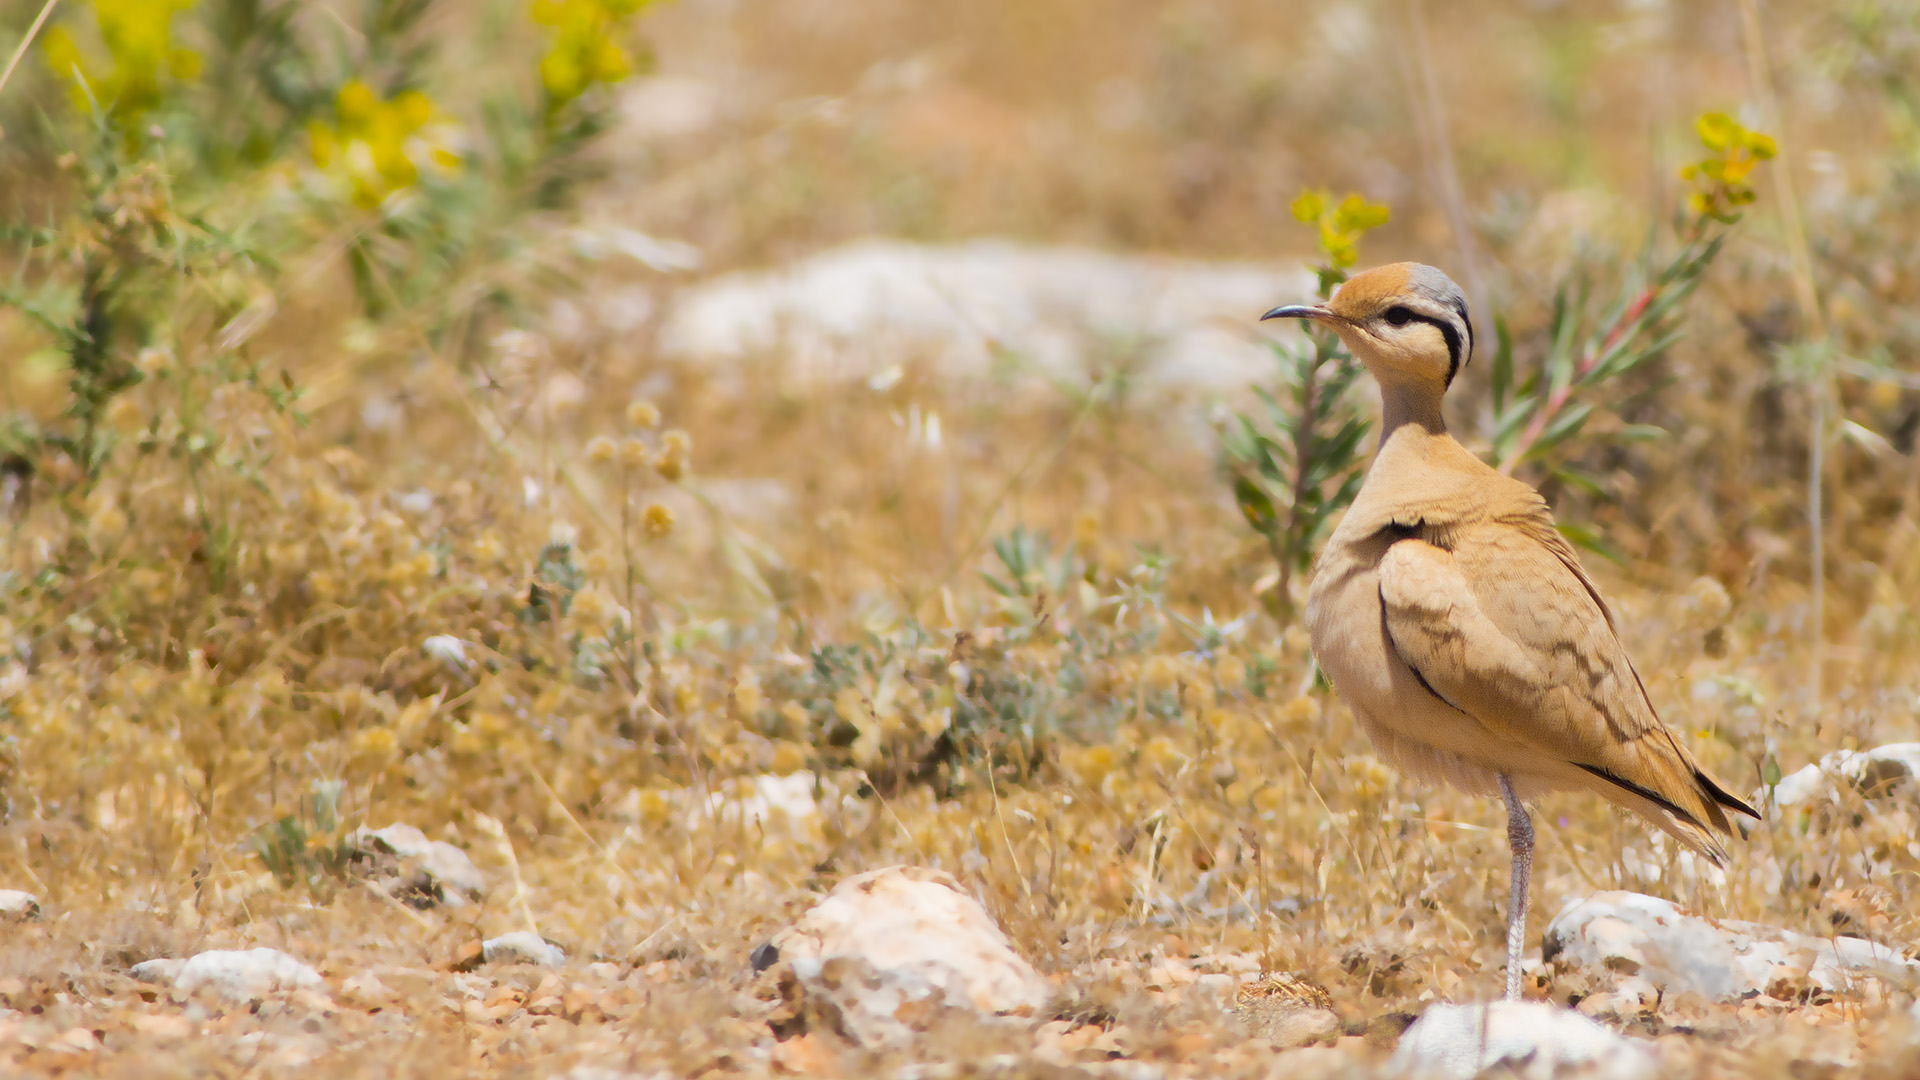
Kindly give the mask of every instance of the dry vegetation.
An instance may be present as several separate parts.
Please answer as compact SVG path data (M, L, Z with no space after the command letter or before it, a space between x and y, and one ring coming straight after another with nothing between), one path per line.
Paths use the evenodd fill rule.
M1523 473L1619 556L1588 556L1616 599L1653 699L1717 773L1748 787L1835 749L1919 739L1920 431L1920 9L1907 0L1769 5L1762 14L1783 116L1759 114L1738 3L1429 4L1421 33L1406 2L681 0L614 23L642 72L571 99L535 74L548 41L517 0L364 5L398 15L391 40L361 24L357 6L201 0L175 17L175 35L204 58L134 127L96 131L35 45L0 98L6 288L0 360L0 885L37 894L44 917L0 930L0 1061L13 1070L111 1075L555 1075L580 1062L680 1075L890 1069L896 1060L1031 1051L1028 1027L952 1022L898 1053L774 1040L746 954L841 877L896 861L944 867L978 894L1061 991L1060 1014L1112 1026L1118 1050L1183 1075L1261 1075L1287 1067L1185 989L1196 971L1297 970L1324 984L1350 1019L1498 992L1507 858L1496 804L1410 784L1379 764L1262 584L1273 564L1221 478L1212 401L1139 387L1095 355L1082 382L955 381L918 356L888 385L789 379L777 352L731 368L666 360L653 345L659 314L706 273L769 265L873 233L936 243L980 236L1292 264L1313 256L1288 207L1303 186L1359 191L1394 208L1361 256L1464 266L1445 195L1444 117L1487 337L1498 312L1523 370L1543 355L1556 286L1583 281L1613 297L1649 234L1668 253L1697 113L1736 110L1783 136L1832 348L1813 347L1775 173L1682 313L1682 341L1595 395L1594 439L1568 451L1591 486ZM1920 928L1915 813L1892 809L1756 828L1724 882L1702 880L1642 828L1584 797L1545 804L1533 934L1568 898L1615 886L1662 894L1704 913L1906 944ZM1849 1060L1911 1068L1905 988L1795 1006L1642 1016L1638 1034L1700 1028L1671 1052L1715 1075L1824 1075ZM314 163L307 122L347 125L335 95L349 78L425 92L454 166L369 182ZM495 886L481 906L416 912L334 872L330 853L348 829L400 821L467 848ZM220 1010L131 980L136 961L253 944L282 948L322 970L337 998ZM216 15L291 9L291 40L333 40L285 96L208 96L252 76L221 59ZM533 923L574 957L562 971L446 969L465 943ZM582 254L574 226L635 228L700 250L698 274ZM1824 415L1825 599L1818 628L1809 588L1808 438ZM812 775L817 814L751 814L754 777ZM1487 350L1450 404L1468 445L1489 446ZM41 4L9 0L0 41L9 54ZM55 15L87 49L92 7L76 1ZM373 969L392 994L369 1002L340 987ZM1631 423L1665 430L1648 442L1600 438ZM530 103L503 121L482 112L503 94ZM58 1043L74 1027L97 1032L98 1050ZM936 409L941 439L900 421Z

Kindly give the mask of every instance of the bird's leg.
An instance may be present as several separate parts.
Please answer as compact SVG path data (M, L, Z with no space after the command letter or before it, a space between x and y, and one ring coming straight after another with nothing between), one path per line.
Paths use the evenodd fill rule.
M1534 834L1529 812L1518 797L1507 775L1498 773L1498 785L1508 813L1508 836L1512 858L1507 940L1508 955L1506 989L1506 999L1512 1001L1521 1000L1521 966L1525 935Z

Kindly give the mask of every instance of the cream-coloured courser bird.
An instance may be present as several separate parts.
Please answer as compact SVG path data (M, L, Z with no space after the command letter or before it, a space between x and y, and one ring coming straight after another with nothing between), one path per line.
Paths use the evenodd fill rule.
M1618 637L1614 615L1534 489L1491 468L1447 434L1441 411L1442 395L1472 352L1473 333L1464 296L1449 276L1430 266L1399 262L1352 277L1324 306L1279 306L1262 317L1315 319L1333 330L1380 384L1384 408L1380 445L1363 486L1316 561L1305 615L1317 660L1387 762L1418 779L1444 781L1475 794L1500 794L1506 805L1513 862L1508 924L1507 998L1517 1000L1534 834L1525 801L1552 790L1586 789L1639 814L1721 866L1728 858L1714 831L1731 832L1725 810L1759 815L1702 769L1655 710Z

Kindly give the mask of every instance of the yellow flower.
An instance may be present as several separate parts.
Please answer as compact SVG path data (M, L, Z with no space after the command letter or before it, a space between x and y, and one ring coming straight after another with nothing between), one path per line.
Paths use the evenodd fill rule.
M631 73L632 60L614 40L621 23L638 12L650 0L535 0L530 9L534 22L551 30L550 48L539 64L539 74L547 97L549 112L558 110L596 85L621 82Z
M95 20L109 60L104 64L88 59L66 27L49 29L43 41L44 54L57 76L70 81L75 106L90 111L96 107L111 116L112 121L130 140L139 138L142 117L162 100L164 79L186 80L196 78L201 68L200 56L173 44L171 20L175 13L190 8L193 0L92 0Z
M383 101L368 84L356 79L343 86L336 96L334 125L314 121L308 126L312 158L317 167L343 175L355 203L368 210L379 205L386 197L417 184L422 162L449 170L461 164L458 156L446 143L446 126L435 123L437 113L430 99L417 90L407 90Z
M1778 152L1777 144L1770 136L1748 129L1726 114L1710 111L1697 119L1696 130L1702 145L1714 155L1684 166L1679 175L1693 186L1687 205L1701 218L1730 223L1738 218L1737 208L1755 201L1756 194L1746 181L1761 161L1775 157Z
M1388 222L1389 208L1383 204L1370 203L1358 194L1350 194L1336 204L1324 190L1306 190L1291 205L1292 214L1298 221L1316 226L1319 233L1321 249L1333 270L1343 271L1357 262L1357 242L1364 233Z
M587 443L586 453L589 460L596 464L605 464L611 461L615 455L616 447L612 440L604 436L596 436Z

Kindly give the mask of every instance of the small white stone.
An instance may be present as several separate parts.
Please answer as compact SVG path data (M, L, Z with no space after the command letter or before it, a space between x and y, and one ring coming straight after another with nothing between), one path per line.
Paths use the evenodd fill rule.
M427 638L422 644L423 650L433 657L449 667L460 670L466 669L469 663L466 653L466 644L463 640L451 635L437 635Z
M1468 1079L1500 1066L1527 1080L1546 1080L1564 1069L1595 1080L1624 1080L1653 1075L1658 1061L1647 1044L1620 1035L1575 1012L1542 1003L1505 1001L1474 1005L1441 1004L1430 1007L1401 1037L1389 1067L1395 1075Z
M37 898L31 894L23 891L7 889L0 889L0 920L22 921L38 917L41 909Z
M350 838L351 845L375 859L374 874L397 870L396 885L403 899L457 906L482 897L485 891L485 879L464 851L447 842L431 840L414 826L397 823L379 830L359 829ZM388 856L388 865L381 866L381 856Z
M289 955L271 948L256 948L251 950L210 950L186 959L155 959L135 965L132 970L133 977L142 981L170 984L181 993L190 994L206 989L229 1001L244 1002L279 991L296 990L324 991L327 985L316 971Z
M557 967L565 964L565 952L531 931L514 931L483 942L483 959L489 963L523 963L548 967Z

